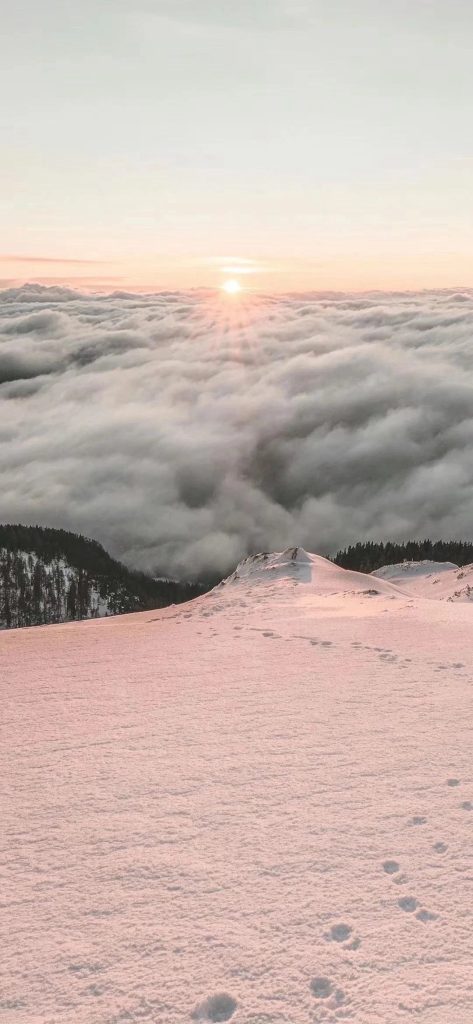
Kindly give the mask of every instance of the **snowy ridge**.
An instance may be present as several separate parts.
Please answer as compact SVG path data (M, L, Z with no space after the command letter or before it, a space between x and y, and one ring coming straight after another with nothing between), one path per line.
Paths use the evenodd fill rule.
M240 562L234 572L222 582L219 586L235 583L242 581L263 582L275 579L292 579L302 582L311 578L312 563L318 557L309 555L302 547L292 547L280 552L262 552L247 557Z
M401 563L386 565L370 574L378 578L387 579L400 579L404 580L413 578L438 576L441 573L459 569L458 565L450 562L438 562L426 560L420 561L405 561Z
M406 592L421 598L454 602L465 602L473 600L473 565L468 565L461 567L448 562L442 563L424 561L420 562L406 562L395 565L384 566L370 575L378 579L388 580Z
M322 556L309 553L302 547L292 547L280 552L269 553L265 552L250 556L241 561L234 572L215 589L236 585L273 585L280 582L283 593L287 584L302 584L311 592L318 595L332 595L346 593L357 593L372 596L383 594L394 597L400 595L400 590L390 582L386 582L379 578L374 585L369 575L344 569Z

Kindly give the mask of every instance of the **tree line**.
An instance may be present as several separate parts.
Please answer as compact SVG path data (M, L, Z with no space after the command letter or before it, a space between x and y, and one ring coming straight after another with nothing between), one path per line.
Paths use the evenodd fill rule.
M460 566L473 563L473 543L465 541L433 541L427 539L420 541L410 540L404 543L390 542L360 542L338 551L332 560L337 564L346 569L369 573L385 565L401 563L405 561L421 561L426 560L440 562L452 562Z

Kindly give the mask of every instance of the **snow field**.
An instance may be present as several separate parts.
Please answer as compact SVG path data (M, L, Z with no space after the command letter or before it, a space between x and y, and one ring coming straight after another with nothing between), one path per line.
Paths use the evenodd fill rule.
M9 1024L171 1024L231 1020L233 1024L399 1024L470 1024L473 1017L471 898L471 846L473 822L471 605L421 598L386 580L372 581L297 550L239 567L239 576L194 602L156 612L3 633L0 637L2 720L1 770L3 835L0 856L3 947L0 1018Z

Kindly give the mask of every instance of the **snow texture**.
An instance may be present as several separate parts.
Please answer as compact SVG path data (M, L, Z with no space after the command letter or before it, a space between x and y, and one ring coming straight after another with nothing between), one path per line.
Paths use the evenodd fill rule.
M2 880L0 1022L15 1024L171 1024L230 1020L234 1024L471 1024L473 1017L472 955L472 610L469 603L430 599L392 580L351 573L298 549L245 560L224 584L193 602L154 612L5 632L0 637L3 736L1 748L2 823L1 870ZM437 594L428 573L420 572L427 593Z
M387 565L371 574L378 579L388 580L409 593L413 593L421 597L439 600L458 601L469 601L473 599L473 564L461 567L449 562L439 563L427 561L415 562L408 561L395 565Z

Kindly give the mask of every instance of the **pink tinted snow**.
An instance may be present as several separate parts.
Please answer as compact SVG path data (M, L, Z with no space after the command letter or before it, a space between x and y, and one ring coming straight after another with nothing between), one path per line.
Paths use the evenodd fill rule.
M346 572L298 549L244 563L225 585L186 606L112 619L1 633L0 638L2 717L2 879L0 1020L10 1024L117 1024L232 1020L241 1024L301 1024L347 1020L363 1024L395 1024L411 1019L424 1024L471 1024L473 1017L471 899L471 844L473 823L471 606L407 595L398 584Z

